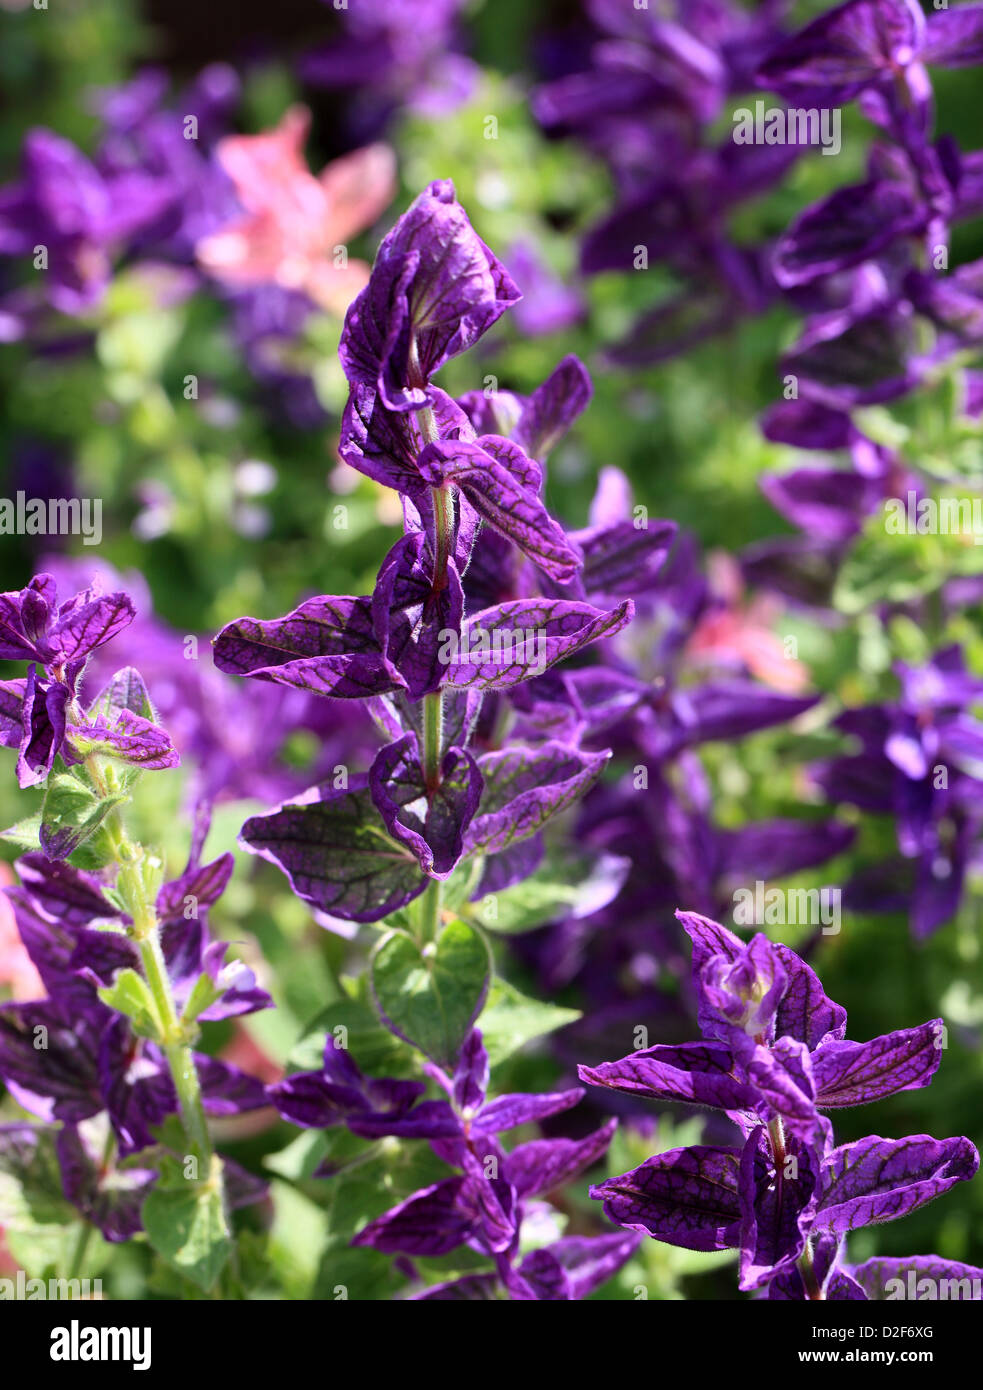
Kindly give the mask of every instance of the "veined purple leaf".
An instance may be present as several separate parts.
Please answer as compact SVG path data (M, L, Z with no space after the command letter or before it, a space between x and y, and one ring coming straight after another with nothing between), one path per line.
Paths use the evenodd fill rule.
M871 1300L894 1299L944 1299L950 1301L979 1301L983 1296L983 1269L932 1255L915 1255L902 1257L874 1257L850 1269L850 1273Z
M352 467L375 481L419 502L426 489L417 461L428 440L419 410L429 408L439 439L474 439L475 432L464 412L446 393L435 387L428 387L419 406L411 410L395 411L388 409L376 389L355 383L352 387L342 420L339 450L340 457Z
M81 759L94 754L118 759L146 770L171 768L179 764L181 758L173 746L169 735L162 727L124 707L113 719L112 724L100 723L82 726L69 726L65 737L73 752Z
M789 1136L783 1161L777 1168L765 1128L759 1125L746 1140L741 1162L741 1199L742 1215L740 1271L740 1289L747 1291L761 1287L777 1274L788 1270L802 1253L811 1224L819 1184L818 1163L813 1149Z
M464 624L459 645L448 652L448 669L445 685L490 690L508 688L533 677L600 638L611 636L630 622L635 610L629 599L610 612L563 599L530 599L511 601L478 613Z
M219 669L232 674L250 676L291 686L313 693L343 698L362 698L385 693L404 683L382 655L373 627L371 599L342 596L310 599L282 619L263 621L245 617L226 626L214 640L214 660Z
M533 1094L522 1093L501 1095L486 1103L471 1122L470 1133L474 1136L489 1136L528 1123L537 1121L570 1108L578 1103L584 1095L583 1088L577 1087L561 1092Z
M469 1239L479 1223L479 1215L468 1181L460 1176L439 1182L414 1194L365 1226L351 1241L353 1246L366 1246L388 1253L401 1253L429 1257L448 1253Z
M678 530L674 522L656 521L643 527L636 527L633 521L624 520L602 527L573 533L571 537L583 553L582 581L586 594L610 594L622 597L640 594L648 589L671 548Z
M516 841L523 840L537 833L548 820L568 808L595 783L608 759L608 753L589 754L551 742L535 748L516 747L484 755L479 764L484 784L479 810L466 834L468 852L498 853Z
M529 1286L529 1296L539 1300L582 1300L620 1269L635 1251L641 1238L635 1233L614 1233L595 1237L569 1236L533 1251L523 1258L517 1278ZM513 1297L523 1296L513 1289Z
M806 209L779 239L773 254L772 267L779 285L789 288L808 283L814 279L843 271L875 257L894 241L918 232L930 218L930 212L903 185L873 180L865 184L838 189L825 200Z
M433 559L422 532L407 534L393 547L380 570L372 598L373 625L383 659L397 670L405 683L410 697L415 700L439 688L445 670L438 656L447 633L459 634L464 608L463 588L453 557L448 557L444 583L436 589L433 580Z
M817 976L810 966L787 946L776 942L775 948L786 971L788 987L776 1013L776 1037L788 1036L805 1043L810 1050L818 1048L826 1041L843 1039L846 1027L847 1014L844 1008L827 997Z
M739 1241L741 1213L739 1197L740 1150L699 1145L671 1150L652 1157L636 1169L591 1187L591 1197L603 1202L606 1217L617 1224L646 1233L668 1243L703 1252L736 1247Z
M145 683L139 672L133 667L126 667L116 672L88 709L87 713L92 722L113 724L117 716L124 710L151 722L155 722L155 712Z
M60 606L57 618L49 628L48 642L53 652L59 654L64 662L85 656L114 637L131 623L135 616L135 609L129 596L121 592L105 595L99 594L93 589L88 589Z
M550 577L562 582L573 579L580 565L580 557L571 547L562 529L550 516L538 495L529 485L536 475L529 470L538 468L513 442L493 436L485 436L476 441L439 441L429 445L419 457L420 472L425 481L436 488L450 482L459 487L477 513L492 527L506 536Z
M927 18L925 41L920 57L927 64L948 67L975 66L983 62L983 5L969 3L946 9L935 9Z
M353 777L347 792L313 788L301 798L246 821L239 836L244 847L278 865L286 874L296 895L323 911L349 921L376 921L417 897L428 883L412 853L386 834L369 794L367 776Z
M925 33L925 18L916 0L848 0L812 22L776 48L759 70L759 83L792 99L807 96L811 88L827 92L840 102L850 100L874 81L889 79L899 63L915 57Z
M529 1197L545 1193L562 1186L601 1158L606 1151L617 1127L617 1121L613 1119L594 1132L579 1140L563 1138L535 1140L519 1145L508 1154L505 1167L505 1177L520 1197Z
M910 1029L901 1030L861 1043L845 1040L830 1040L814 1054L812 1061L817 1094L816 1104L824 1109L868 1103L904 1090L921 1088L929 1084L941 1061L942 1020L938 1019Z
M471 347L520 296L505 268L473 230L449 180L435 180L418 197L383 240L368 284L348 308L339 353L348 381L376 386L390 409L406 410L420 403L423 384L449 359Z
M23 732L22 719L26 680L22 679L0 681L0 745L17 748L21 740Z
M935 1198L957 1182L974 1177L979 1165L979 1154L965 1137L937 1140L922 1134L894 1140L871 1136L832 1150L824 1164L822 1193L816 1215L816 1226L838 1233L902 1217Z
M619 1060L594 1067L579 1066L580 1079L589 1084L663 1101L674 1101L729 1110L746 1110L753 1106L756 1094L753 1088L736 1077L734 1060L727 1048L711 1043L694 1042L677 1045L659 1045L633 1053Z
M564 357L547 379L536 389L524 404L513 437L526 453L536 459L544 459L554 446L566 433L576 418L587 408L593 393L591 378L583 364L574 354Z

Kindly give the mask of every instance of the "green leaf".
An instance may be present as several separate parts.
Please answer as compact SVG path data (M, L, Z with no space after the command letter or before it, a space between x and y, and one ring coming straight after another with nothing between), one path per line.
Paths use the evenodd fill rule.
M74 851L68 857L68 861L73 867L90 872L95 872L116 861L116 848L104 822ZM106 889L107 896L111 896L111 891Z
M0 833L0 839L10 844L20 852L34 852L40 850L40 838L41 814L37 813L18 822Z
M161 1041L163 1032L152 995L146 981L133 969L127 968L120 971L111 987L100 988L97 992L103 1003L130 1019L134 1030L139 1036Z
M183 1021L193 1022L219 998L222 991L206 972L202 972L195 981L181 1015Z
M480 931L457 919L446 926L434 943L422 948L409 937L396 931L382 940L373 954L370 968L372 991L381 1017L386 1026L442 1066L453 1066L463 1041L484 1004L491 980L492 966L488 945Z
M330 1034L348 1051L367 1075L404 1077L409 1074L415 1056L385 1028L380 1024L376 1010L369 1003L343 996L327 1005L308 1026L303 1036L289 1053L288 1066L301 1070L318 1070L322 1064L326 1033Z
M485 929L506 934L518 934L529 931L562 917L583 917L607 905L621 889L630 865L628 858L611 855L584 855L563 847L550 853L535 872L508 890L479 899L471 908L474 919Z
M223 1198L220 1161L215 1158L213 1172L204 1184L184 1182L182 1186L171 1185L178 1180L164 1174L145 1200L142 1207L142 1220L150 1244L167 1263L205 1292L212 1288L233 1248Z
M49 781L41 812L41 834L48 852L60 858L75 852L97 831L111 811L129 798L121 793L100 798L78 778L63 772L52 777Z
M495 1066L537 1037L543 1036L578 1020L581 1016L580 1011L532 999L501 978L496 978L489 992L488 1001L478 1021L491 1066Z
M25 1124L18 1127L12 1127L0 1152L0 1226L7 1229L31 1230L38 1225L59 1224L70 1225L77 1220L77 1211L64 1198L60 1167L54 1145L56 1127Z

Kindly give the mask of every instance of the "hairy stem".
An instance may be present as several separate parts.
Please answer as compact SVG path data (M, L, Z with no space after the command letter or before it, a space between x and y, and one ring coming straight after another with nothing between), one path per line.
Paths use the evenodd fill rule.
M163 1034L162 1046L177 1094L182 1122L191 1149L198 1157L205 1173L211 1169L212 1151L200 1084L193 1053L175 1003L161 946L154 893L149 890L143 871L147 857L142 846L130 840L118 813L115 809L107 818L105 825L120 872L119 886L133 921L129 934L139 950L144 975L152 996ZM98 757L90 756L86 761L86 769L100 795L106 796L110 789Z

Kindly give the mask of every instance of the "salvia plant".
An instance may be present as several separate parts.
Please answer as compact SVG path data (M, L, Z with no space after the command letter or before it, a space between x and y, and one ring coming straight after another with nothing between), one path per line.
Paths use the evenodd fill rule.
M90 154L50 128L27 131L16 179L0 191L0 339L14 345L10 490L69 491L102 474L132 502L132 531L102 561L30 540L0 610L0 744L10 749L0 933L0 1273L105 1279L113 1296L451 1301L679 1298L691 1288L781 1302L980 1297L978 1151L959 1131L978 1114L983 786L980 463L983 446L983 261L967 258L983 214L983 156L943 131L958 70L983 64L983 5L851 0L832 9L773 0L589 0L575 24L541 33L529 87L481 66L496 7L352 0L296 69L338 109L328 162L311 172L312 113L278 99L291 74L213 64L176 92L157 68L91 94ZM241 103L270 117L259 135L235 132ZM851 1108L875 1103L889 1134L869 1134ZM162 581L187 635L154 611Z

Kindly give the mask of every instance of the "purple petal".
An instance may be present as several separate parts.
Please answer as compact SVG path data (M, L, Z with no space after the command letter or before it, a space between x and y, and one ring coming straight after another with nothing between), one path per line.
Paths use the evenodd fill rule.
M234 870L234 856L230 853L224 853L209 864L190 867L178 878L163 885L157 896L156 905L159 918L163 920L183 918L188 905L188 900L193 899L196 910L214 904L222 895Z
M773 255L772 268L779 285L787 289L808 283L814 279L838 273L875 257L895 240L915 234L924 226L930 215L905 186L874 180L864 184L840 188L821 202L805 210L779 239Z
M562 529L550 516L536 492L528 485L531 462L518 445L497 436L482 436L476 441L439 441L428 445L419 458L420 472L426 482L435 487L450 483L457 485L478 514L497 531L506 536L545 573L559 582L567 582L576 575L581 560L569 545Z
M776 48L759 70L760 83L791 98L808 95L811 88L829 92L838 101L847 101L873 82L890 77L894 67L911 58L921 46L926 21L914 0L850 0L817 19Z
M983 4L964 4L954 8L937 10L928 15L924 45L920 55L925 64L949 67L975 66L983 62Z
M470 1133L475 1136L491 1135L565 1111L578 1103L584 1095L583 1088L577 1087L563 1092L535 1094L509 1094L500 1096L485 1104L471 1123Z
M815 1208L819 1181L818 1162L812 1150L789 1136L777 1168L765 1128L758 1126L748 1137L742 1154L740 1179L742 1218L741 1232L740 1289L747 1291L758 1288L794 1264L803 1251Z
M583 364L575 355L570 354L562 360L547 379L533 393L524 404L514 437L519 445L533 458L544 459L590 402L593 392L590 376Z
M446 360L470 348L520 295L503 266L474 232L448 181L434 181L423 191L380 245L370 282L348 309L339 352L348 381L377 386L390 409L403 410L419 403L420 389Z
M49 629L48 639L52 650L61 656L58 664L83 657L110 640L127 627L137 615L130 597L122 592L106 595L98 594L93 588L77 595L60 608L57 619Z
M55 1140L65 1196L82 1213L83 1217L97 1227L106 1241L114 1243L130 1240L142 1230L141 1210L142 1202L157 1179L157 1172L147 1168L120 1168L104 1171L98 1156L90 1153L76 1125L64 1125Z
M484 1102L489 1082L489 1061L480 1030L474 1027L464 1041L453 1078L453 1095L455 1107L460 1111L476 1111Z
M544 1248L546 1252L566 1272L570 1299L584 1299L621 1269L637 1248L641 1238L638 1234L612 1233L594 1237L566 1236ZM520 1271L528 1278L529 1272L524 1261Z
M625 520L603 527L574 533L571 537L583 553L582 583L587 594L614 594L621 598L644 593L649 589L673 545L678 529L674 523L658 521L637 527L632 521Z
M850 1273L871 1300L889 1299L975 1301L983 1300L983 1269L932 1255L917 1255L904 1257L874 1257L851 1269Z
M339 449L340 457L352 467L384 486L391 487L407 497L416 498L425 488L418 465L419 456L430 439L424 431L420 408L428 408L439 438L473 440L476 434L465 412L444 392L435 387L428 387L417 408L399 412L388 409L376 389L355 383L352 387L342 419Z
M23 706L26 687L26 679L0 681L0 744L9 747L18 747L23 734Z
M373 623L383 658L394 666L404 679L410 698L415 699L438 689L445 673L440 654L444 633L458 633L463 615L464 596L460 578L452 557L448 559L444 585L435 590L433 578L433 558L428 549L422 531L404 536L392 549L381 567L372 598Z
M782 944L775 945L786 971L789 985L776 1014L776 1037L786 1036L804 1042L811 1051L822 1045L825 1041L842 1038L845 1034L847 1011L827 997L815 972L790 949Z
M373 627L371 598L321 597L309 600L282 619L261 621L246 617L226 626L213 641L215 666L232 674L254 676L315 693L356 699L384 693L398 684L381 654Z
M69 725L67 731L67 740L73 751L81 758L96 754L121 760L146 770L159 770L179 766L180 758L166 730L127 709L119 712L112 727L101 723L81 726Z
M528 1198L558 1189L600 1159L606 1151L617 1127L617 1121L613 1119L581 1140L565 1138L534 1140L518 1146L508 1154L504 1177L514 1188L519 1198Z

